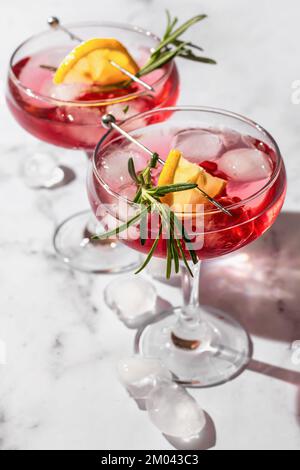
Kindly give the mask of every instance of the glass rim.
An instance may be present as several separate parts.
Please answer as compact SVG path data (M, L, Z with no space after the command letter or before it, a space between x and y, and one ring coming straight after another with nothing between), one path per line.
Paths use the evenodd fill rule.
M33 90L29 87L24 86L21 80L16 76L13 70L13 63L16 55L25 46L32 41L48 34L54 34L59 31L48 29L35 34L29 37L19 44L12 54L9 61L9 73L10 77L16 86L20 88L27 94L34 98L45 102L62 106L73 106L82 107L106 105L126 102L149 93L147 90L142 90L117 98L109 98L101 100L78 101L74 100L63 100L44 95ZM96 27L113 27L133 32L139 33L145 36L150 37L159 42L161 38L150 31L139 26L126 23L103 21L85 21L81 22L69 23L65 24L65 28ZM167 68L161 77L151 84L154 88L158 86L168 78L171 73L174 66L174 60L171 60L166 66Z
M119 125L121 126L130 122L136 119L140 119L144 117L148 117L156 113L167 112L167 113L179 111L195 111L204 112L221 115L234 118L256 128L262 133L268 137L274 146L276 157L276 164L268 182L258 191L242 201L226 206L226 209L236 209L250 202L265 193L272 185L280 173L283 162L282 156L279 148L275 140L271 134L253 120L245 117L237 113L218 108L191 105L189 106L178 106L153 109L124 120ZM99 182L104 188L109 193L120 201L124 202L133 207L138 207L140 205L119 194L112 189L103 179L99 173L96 163L96 159L102 145L110 134L111 134L112 130L108 130L100 139L93 153L92 159L93 173ZM219 209L215 207L208 212L204 212L207 214L223 212ZM137 131L148 126L145 126L132 130ZM195 213L193 212L189 213L184 212L187 216ZM109 142L108 141L107 146L113 142ZM183 214L182 212L177 214Z

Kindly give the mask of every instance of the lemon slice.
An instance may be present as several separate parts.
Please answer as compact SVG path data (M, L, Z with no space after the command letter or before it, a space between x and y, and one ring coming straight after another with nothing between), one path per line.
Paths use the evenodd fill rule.
M172 149L169 154L161 172L158 181L158 186L164 186L173 183L177 167L182 156L182 153L178 150ZM165 196L161 198L161 202L171 206L173 203L173 193L170 193Z
M54 84L63 84L79 83L88 84L109 85L118 83L128 79L127 76L111 65L110 61L113 61L133 74L137 74L139 67L121 42L113 38L94 38L82 43L73 49L64 59L58 68L53 79Z
M187 160L179 150L172 149L169 154L158 181L158 186L161 186L169 184L188 183L197 183L199 188L200 188L211 197L214 198L222 192L228 181L211 175L200 166ZM161 202L176 207L176 210L180 210L184 212L185 206L191 206L194 211L196 204L203 204L207 203L207 199L196 187L195 189L179 192L171 193L161 198Z

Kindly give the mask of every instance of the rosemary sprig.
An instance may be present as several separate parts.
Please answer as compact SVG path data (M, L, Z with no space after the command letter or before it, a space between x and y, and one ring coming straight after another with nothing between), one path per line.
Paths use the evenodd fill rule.
M208 64L217 64L214 60L197 54L193 51L203 51L202 47L199 46L190 41L184 41L179 39L190 27L208 17L204 14L193 17L177 28L178 18L172 18L170 13L167 9L167 24L165 32L162 39L150 56L146 63L136 74L137 78L144 76L165 65L177 56L189 60L196 62L200 62ZM110 91L119 88L126 88L130 86L132 82L131 79L117 84L101 86L93 85L93 92ZM40 67L55 73L57 68L46 64L41 64Z
M177 56L197 62L201 62L209 64L217 64L214 60L207 57L196 55L193 50L204 51L201 47L189 41L183 41L179 38L193 25L207 18L207 15L198 15L190 19L177 28L178 18L172 19L169 11L167 11L167 24L165 32L161 41L151 55L148 61L140 70L137 74L138 77L145 75L163 66Z
M128 160L128 170L131 177L137 187L137 192L133 201L139 205L140 209L137 214L121 225L112 230L94 238L99 239L106 239L117 235L126 230L133 225L140 224L140 242L142 246L146 244L148 232L148 218L149 214L157 214L159 219L158 232L145 260L137 272L141 272L148 264L152 258L157 248L163 233L163 229L166 233L167 257L166 277L170 278L174 264L176 274L179 270L180 264L180 259L182 259L189 271L191 275L193 275L187 259L186 252L188 252L193 263L196 264L198 260L196 253L188 246L191 241L185 232L183 225L179 220L174 212L167 206L161 202L161 198L167 194L176 192L189 190L197 188L197 184L191 183L183 183L160 186L154 186L152 180L152 171L157 165L159 156L154 153L146 168L138 174L132 158Z

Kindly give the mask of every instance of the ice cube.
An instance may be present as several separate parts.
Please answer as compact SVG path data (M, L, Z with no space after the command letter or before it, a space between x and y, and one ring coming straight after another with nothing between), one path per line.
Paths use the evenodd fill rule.
M43 151L36 151L34 154L24 159L24 161L21 167L21 173L27 185L32 188L45 188L57 185L64 180L64 173L61 167L57 166L55 158L50 154Z
M84 85L79 83L75 83L73 84L69 84L51 85L51 88L49 89L47 94L52 98L55 99L62 101L76 101L80 96L86 89L86 85Z
M65 106L58 106L56 109L56 116L58 120L69 123L74 124L85 126L96 126L101 122L102 112L99 108L90 106L92 107L72 106L67 105ZM78 128L75 128L73 132L74 132L74 138L81 139L86 143L86 138L83 133L83 129L78 137ZM88 128L88 132L91 132L90 128ZM71 130L73 128L70 126ZM100 139L101 134L99 134Z
M259 150L263 152L267 152L268 147L267 146L264 142L257 139L249 135L243 135L241 138L242 142L249 148L253 148Z
M110 283L107 287L104 294L107 305L117 314L121 321L131 328L137 328L146 321L148 321L156 314L156 307L157 295L156 290L151 283L142 278L134 278L131 276L123 276Z
M147 155L137 151L127 145L111 145L103 157L100 170L101 176L106 183L113 189L117 190L119 193L120 187L124 188L126 184L133 183L128 171L128 161L131 157L134 161L135 167L137 172L145 168L148 162Z
M240 148L242 149L237 149L226 152L218 161L218 169L226 174L230 178L235 181L246 182L256 181L270 177L272 172L272 168L269 156L261 151L254 149Z
M169 381L171 380L172 376L168 370L158 359L152 358L147 358L139 356L135 356L126 358L120 361L118 365L118 375L120 380L134 399L145 399L156 386L162 382Z
M233 147L235 147L239 144L240 140L240 135L238 132L231 130L225 129L220 133L220 137L222 140L224 145L228 150Z
M201 129L188 129L190 130L179 131L172 141L172 147L178 149L183 152L184 156L189 159L192 159L199 163L208 160L216 160L219 156L223 148L223 142L218 134L209 132Z
M151 420L156 427L163 433L169 436L187 439L197 436L201 432L205 425L206 421L205 415L203 411L192 396L188 394L186 390L175 383L169 382L157 386L152 390L147 399L146 406Z

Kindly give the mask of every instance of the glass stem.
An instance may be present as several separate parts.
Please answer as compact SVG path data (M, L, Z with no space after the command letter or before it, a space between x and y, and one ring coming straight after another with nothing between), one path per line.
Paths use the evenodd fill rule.
M193 278L184 264L181 268L182 285L184 305L188 311L190 310L194 310L199 307L200 303L200 280L201 264L201 260L195 265L190 265L191 269L193 273Z
M190 266L194 275L192 278L188 270L185 266L182 266L182 285L184 305L181 310L175 327L172 333L172 339L174 344L178 347L189 350L197 349L200 347L205 348L210 340L209 326L202 319L200 303L200 283L201 263L200 261L195 265Z

